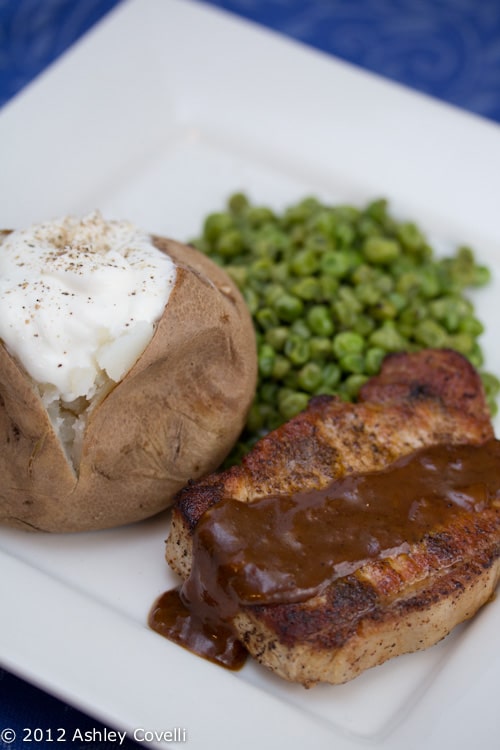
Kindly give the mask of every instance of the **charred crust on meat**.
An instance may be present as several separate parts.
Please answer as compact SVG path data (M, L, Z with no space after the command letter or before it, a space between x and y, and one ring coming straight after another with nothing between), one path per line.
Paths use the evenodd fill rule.
M333 402L339 402L339 398L329 395L323 394L321 395L313 396L309 401L308 405L308 409L321 411L327 406Z
M355 576L347 576L328 588L322 597L317 600L309 600L308 605L300 604L271 605L254 607L253 610L269 629L275 632L281 642L290 647L301 642L314 643L318 648L327 649L340 647L356 630L359 619L367 614L377 604L377 593L371 585L360 581Z
M386 403L396 400L404 401L435 400L447 408L460 409L473 416L477 414L489 419L482 383L471 363L458 352L448 349L431 349L412 354L402 352L390 354L385 358L379 375L372 378L361 388L359 400L364 401L376 401ZM431 371L433 376L428 378Z
M443 638L455 625L474 614L492 595L500 576L500 505L475 513L459 513L444 527L434 528L402 554L364 562L355 573L325 585L321 593L304 602L243 607L234 620L239 638L258 660L284 678L308 687L318 682L342 683L395 655L428 647ZM300 415L260 440L240 465L190 484L178 494L169 541L171 566L185 578L190 569L192 537L197 523L207 509L227 496L248 503L260 497L322 487L349 472L374 471L424 446L457 443L478 444L495 437L479 374L461 354L448 350L430 350L417 353L398 353L387 356L379 374L365 384L355 405L327 396L315 397Z
M410 390L409 395L410 399L428 398L432 398L434 395L432 391L427 384L418 383L418 382L416 383L410 384Z
M211 507L222 499L224 487L222 483L205 485L202 483L196 483L191 481L176 495L175 507L175 511L180 514L190 533L192 533L202 515Z

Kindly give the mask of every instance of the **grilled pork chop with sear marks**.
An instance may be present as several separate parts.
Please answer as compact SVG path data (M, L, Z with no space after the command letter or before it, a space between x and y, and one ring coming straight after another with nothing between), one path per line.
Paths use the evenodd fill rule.
M447 349L388 355L379 374L365 384L355 405L329 397L315 397L305 411L259 441L241 464L188 485L177 497L165 553L169 564L184 580L184 601L196 591L207 612L220 605L233 634L253 657L282 677L308 687L318 682L343 683L396 655L427 648L446 636L454 626L475 614L492 596L500 576L500 457L479 375L463 356ZM272 501L282 505L265 507L260 519L245 548L251 558L241 579L232 575L240 563L239 538L232 539L235 524L221 528L219 516L206 530L211 517L230 502L239 516ZM282 517L291 512L289 498L301 497L307 518L317 517L322 540L298 543L310 533L304 526L288 544L303 556L284 573L279 572L273 553L280 554L298 516L289 516L285 532ZM432 487L449 471L460 478L465 458L454 450L464 451L473 461L463 492L460 484L434 498ZM332 560L320 560L320 550L330 532L340 551ZM319 499L330 496L334 487L340 497L325 523ZM417 500L410 495L421 473L429 471L431 484ZM265 547L274 577L269 577L252 550ZM216 542L200 550L200 535L218 534L224 549L220 556ZM220 581L222 573L227 577L220 603L212 601L215 589L206 583ZM380 478L382 489L367 500L360 493L370 490ZM203 564L216 566L203 580ZM323 583L317 578L322 565L326 570ZM232 545L232 558L222 557ZM270 538L263 532L268 523Z

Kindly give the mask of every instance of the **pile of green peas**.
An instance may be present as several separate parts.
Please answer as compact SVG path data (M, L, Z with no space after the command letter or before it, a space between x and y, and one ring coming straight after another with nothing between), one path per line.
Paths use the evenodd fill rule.
M496 413L496 397L500 389L500 382L495 376L482 370L483 355L478 339L484 330L464 292L467 288L482 286L490 280L489 270L476 262L472 248L462 246L451 257L439 258L418 226L413 221L398 221L390 215L387 200L378 199L361 208L348 205L328 205L310 196L278 213L265 206L252 204L244 193L231 194L225 209L206 216L201 235L191 243L223 267L240 288L253 318L257 343L259 376L255 398L236 454L244 454L258 437L275 428L304 409L312 395L331 394L352 402L367 379L378 373L383 359L390 352L415 350L427 347L450 347L464 354L481 373L492 414Z

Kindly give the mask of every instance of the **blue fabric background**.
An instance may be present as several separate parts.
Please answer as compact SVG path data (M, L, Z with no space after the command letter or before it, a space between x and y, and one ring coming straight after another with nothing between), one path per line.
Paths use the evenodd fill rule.
M500 0L203 0L206 2L262 24L317 48L404 84L496 121L500 122ZM0 0L0 106L14 95L115 5L120 0Z
M0 668L0 731L7 727L15 731L17 738L13 744L3 743L0 738L0 748L14 750L29 747L38 749L48 747L68 747L72 750L115 750L119 747L129 750L137 750L138 744L128 739L120 746L117 742L106 741L91 744L77 740L70 741L78 729L85 738L85 731L102 731L107 728L100 722L71 707L4 670ZM57 729L62 728L66 731L64 743L50 742L22 742L25 728L34 729L51 730L55 740L59 735Z
M57 58L111 9L118 4L119 0L0 0L0 105L4 104Z
M362 67L500 123L500 0L204 0L209 4L223 8ZM6 103L117 4L120 0L0 0L0 106ZM100 723L67 706L0 668L0 730L9 725L20 735L24 726L50 728L65 727L69 734L75 729L103 728ZM95 748L117 748L117 743L93 744ZM127 741L122 747L137 748L133 741ZM23 747L21 742L7 746L13 750ZM90 745L72 743L73 750Z

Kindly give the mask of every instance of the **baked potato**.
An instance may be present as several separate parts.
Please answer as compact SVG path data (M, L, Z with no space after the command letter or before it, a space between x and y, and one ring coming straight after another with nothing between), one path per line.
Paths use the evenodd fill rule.
M101 529L136 522L168 508L175 493L189 481L217 468L237 440L254 395L257 368L254 333L251 318L240 293L225 272L197 250L173 240L154 236L151 243L172 259L176 268L175 283L150 341L120 381L98 393L88 405L78 458L73 461L40 395L39 385L1 339L0 345L0 523L29 530L68 532Z

